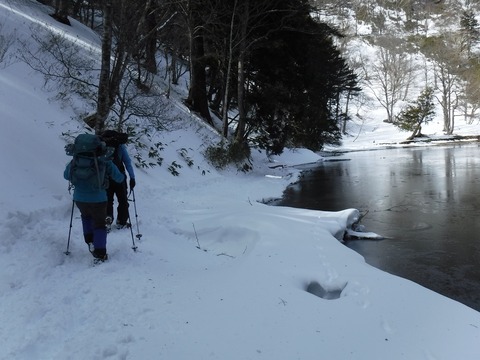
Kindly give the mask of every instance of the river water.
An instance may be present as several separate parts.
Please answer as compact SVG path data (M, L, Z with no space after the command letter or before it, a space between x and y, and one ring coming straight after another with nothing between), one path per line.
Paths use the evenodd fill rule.
M347 246L364 256L367 263L388 272L410 280L480 311L480 146L476 144L459 146L395 149L355 152L329 158L318 166L303 172L301 181L287 188L277 205L331 211L355 208L365 215L361 222L367 230L385 236L385 240L352 240L345 242Z

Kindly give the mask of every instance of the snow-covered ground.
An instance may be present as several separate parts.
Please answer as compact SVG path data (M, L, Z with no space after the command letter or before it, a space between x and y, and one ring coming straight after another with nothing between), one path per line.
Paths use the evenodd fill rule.
M146 171L137 169L136 205L141 239L135 239L139 251L132 251L132 236L128 230L114 231L108 237L109 262L92 267L92 258L83 242L78 209L74 213L69 256L65 255L69 230L72 201L61 173L69 159L64 153L61 133L78 129L71 110L49 100L52 95L42 91L43 79L20 62L0 69L1 134L0 255L0 359L219 359L224 360L269 359L450 359L475 360L480 358L480 313L414 283L370 267L361 256L347 248L338 240L357 215L355 208L336 213L267 206L261 200L280 196L286 185L297 178L298 171L291 167L273 167L262 153L254 152L254 171L246 174L232 170L217 172L202 158L203 140L215 134L188 120L179 130L162 133L162 142L170 145L164 154L166 162L182 162L177 150L186 147L195 164L191 167L184 165L176 178L163 166ZM33 1L10 1L0 0L0 19L6 32L15 29L17 36L28 38L32 20L67 31L76 38L92 43L91 34L75 22L72 28L53 23L46 8ZM406 135L385 131L379 124L364 124L364 133L347 138L344 148L365 148ZM277 164L291 165L318 161L320 156L305 150L292 150L275 159ZM134 222L133 235L138 233Z

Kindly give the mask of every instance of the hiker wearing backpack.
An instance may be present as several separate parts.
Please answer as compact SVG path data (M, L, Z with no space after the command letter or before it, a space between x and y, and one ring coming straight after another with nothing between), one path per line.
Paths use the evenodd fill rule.
M101 141L100 136L89 134L79 134L75 140L75 143L66 146L66 154L74 157L67 165L64 171L64 178L70 182L74 190L73 195L73 199L81 214L84 239L94 257L99 260L103 261L108 259L106 247L107 239L106 223L107 205L107 190L109 182L118 183L122 183L126 178L113 163L110 158L113 153L113 149L107 147L105 142Z
M134 170L125 144L128 140L128 134L115 131L116 130L106 130L101 135L101 139L110 147L115 148L112 161L125 176L127 172L129 176L129 186L131 192L136 184ZM117 209L117 213L116 226L118 230L128 226L129 215L128 190L126 176L125 179L122 183L110 183L107 192L108 201L107 206L107 216L106 220L107 224L107 231L109 231L114 218L114 199L116 196L118 202Z

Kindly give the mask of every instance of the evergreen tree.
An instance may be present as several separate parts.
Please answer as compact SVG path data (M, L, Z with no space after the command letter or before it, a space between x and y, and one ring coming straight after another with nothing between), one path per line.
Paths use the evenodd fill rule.
M281 21L288 24L283 30L270 34L265 42L254 50L250 59L248 68L249 88L247 103L251 106L248 121L255 138L257 144L273 153L281 153L285 145L306 147L314 151L320 150L327 143L338 143L341 135L336 115L340 92L346 92L352 82L352 73L345 64L344 60L333 44L332 36L339 35L326 25L314 21L306 11Z
M415 102L407 107L407 108L398 115L395 124L396 126L405 131L413 131L412 135L408 139L410 140L421 135L421 126L432 120L435 114L433 99L433 88L427 87L422 92Z

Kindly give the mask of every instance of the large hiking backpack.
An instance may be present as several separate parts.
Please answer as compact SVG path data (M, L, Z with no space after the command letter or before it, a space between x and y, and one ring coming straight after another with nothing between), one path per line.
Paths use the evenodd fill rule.
M106 171L106 162L110 160L113 153L113 148L109 148L98 136L90 134L79 134L75 140L74 144L70 144L65 147L66 154L73 157L70 167L70 172L69 181L74 187L78 187L88 191L89 190L93 191L108 188L109 180Z
M106 130L100 134L100 136L101 140L105 142L108 147L112 147L115 148L122 144L126 144L128 140L128 135L129 134L120 132L113 130Z

